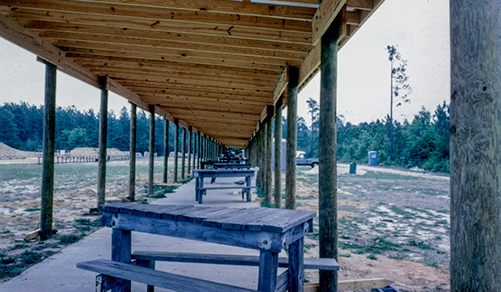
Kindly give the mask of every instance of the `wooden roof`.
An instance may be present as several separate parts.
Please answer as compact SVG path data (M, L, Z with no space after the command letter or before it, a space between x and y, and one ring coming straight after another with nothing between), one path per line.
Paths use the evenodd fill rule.
M320 6L316 0L231 1L227 0L0 0L0 36L36 54L42 59L57 65L58 69L92 85L99 86L99 77L106 76L106 88L126 98L145 110L149 104L156 105L156 113L172 121L177 117L184 128L190 126L227 146L244 147L267 113L267 106L272 105L283 93L287 84L285 71L288 65L300 67L300 86L304 85L319 68L320 57L319 39L333 19L341 12L343 19L340 43L341 48L384 0L324 0Z

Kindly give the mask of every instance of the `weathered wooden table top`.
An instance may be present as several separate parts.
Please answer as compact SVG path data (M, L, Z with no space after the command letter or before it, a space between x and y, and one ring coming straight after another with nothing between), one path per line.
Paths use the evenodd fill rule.
M194 177L210 177L215 176L222 177L229 176L227 177L244 176L248 176L253 177L255 171L254 167L249 169L193 169L193 173Z
M237 208L184 205L162 205L129 203L116 203L99 206L102 212L125 214L143 217L195 223L203 226L234 230L259 231L264 231L278 233L284 233L294 227L306 222L310 222L316 216L316 212L303 210L291 210L267 208Z

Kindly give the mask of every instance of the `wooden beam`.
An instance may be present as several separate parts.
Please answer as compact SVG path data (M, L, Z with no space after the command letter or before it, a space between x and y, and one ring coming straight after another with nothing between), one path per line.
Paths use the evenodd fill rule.
M319 43L320 39L327 30L336 17L341 11L347 0L323 0L313 19L312 32L312 42L315 47Z
M155 141L155 106L153 105L149 105L150 120L149 135L149 148L148 179L148 192L149 194L153 194L154 186L154 163Z
M363 10L367 10L369 11L374 9L374 0L347 0L346 3L347 7L351 9Z
M278 80L275 86L274 91L274 97L273 104L276 104L279 99L284 95L284 92L286 95L286 91L288 83L288 74L286 74L285 70L281 72Z
M318 72L320 65L320 46L315 46L305 59L299 69L299 89L302 89L313 77L316 72Z
M107 126L108 108L108 90L106 89L107 81L108 77L101 77L100 80L101 95L100 99L99 122L99 145L98 168L98 173L97 196L97 207L105 204L106 186L106 172L107 150L107 136L108 130Z

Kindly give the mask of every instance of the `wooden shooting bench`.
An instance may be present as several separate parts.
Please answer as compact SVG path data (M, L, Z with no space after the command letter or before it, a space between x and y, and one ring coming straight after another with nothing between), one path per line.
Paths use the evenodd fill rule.
M277 291L303 291L304 268L305 264L303 251L305 234L312 231L312 220L317 215L314 211L261 208L234 208L179 205L154 205L129 203L125 204L108 204L100 206L102 214L103 225L112 228L112 260L96 260L77 264L77 267L99 273L96 283L101 292L114 288L118 291L130 291L130 280L149 285L148 291L153 291L153 285L177 291L256 291L234 286L154 270L154 262L160 260L174 260L179 261L259 266L258 291L266 292ZM208 255L184 254L167 254L139 252L134 256L136 262L131 262L131 231L136 231L160 235L177 237L260 250L260 257ZM334 259L313 259L306 264L311 267L329 270L339 270L337 263ZM278 254L288 246L288 259L279 259ZM289 268L278 276L278 266Z
M251 189L255 188L257 187L252 185L252 178L256 176L259 170L258 166L254 168L246 169L194 169L193 174L196 179L196 186L195 190L196 194L196 201L198 201L201 205L203 201L203 196L206 195L208 189L242 189L242 199L246 194L247 201L251 201ZM235 185L235 184L224 186L204 186L204 178L209 177L212 179L219 177L245 177L245 185Z

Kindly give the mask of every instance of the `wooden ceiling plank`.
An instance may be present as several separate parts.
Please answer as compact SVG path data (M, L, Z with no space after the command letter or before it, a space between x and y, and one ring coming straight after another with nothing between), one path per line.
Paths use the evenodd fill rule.
M122 16L107 16L105 20L102 15L95 15L69 12L49 11L21 8L13 10L6 6L2 6L0 1L0 12L12 18L16 18L47 21L56 21L76 24L97 25L124 28L132 28L157 31L164 31L174 33L181 33L185 32L202 35L231 37L273 41L290 42L307 45L311 45L311 32L299 32L283 31L245 27L241 27L227 24L222 25L218 25L206 23L182 22L178 22L167 20L161 18L157 19L134 18Z
M233 78L237 77L245 80L266 81L275 80L276 74L258 74L250 70L225 70L222 68L218 70L205 69L186 66L156 66L145 63L140 64L136 63L110 62L105 61L93 62L85 62L79 59L73 61L90 70L98 69L107 70L124 70L128 71L135 70L143 70L146 72L156 72L160 71L166 73L175 73L181 75L186 73L190 74L200 74L211 77L229 77Z
M235 87L222 87L210 85L207 85L202 88L198 86L191 84L170 84L167 86L161 82L150 81L132 80L114 79L119 83L128 88L147 88L163 90L182 90L199 92L203 95L218 95L230 97L241 98L246 98L244 97L270 100L273 92L267 91L262 89L256 90L251 91L246 89Z
M302 20L290 19L284 16L276 18L261 16L251 16L239 13L230 14L224 13L216 13L204 11L194 11L157 7L133 5L125 5L117 3L99 2L91 1L93 2L63 0L2 0L2 4L14 8L18 8L38 10L46 12L66 12L92 15L102 17L120 17L148 19L151 21L161 20L179 23L202 23L210 25L228 25L238 27L246 27L260 29L297 32L311 32L311 19L314 13L315 9L309 9L310 13L305 13Z
M170 80L167 82L179 82L188 83L191 81L195 84L199 83L199 79L203 78L205 82L212 82L216 84L223 82L225 83L244 86L248 85L264 87L273 87L273 81L271 80L262 79L256 80L252 78L241 78L218 76L205 75L193 73L167 72L148 70L129 70L127 69L93 68L92 71L99 75L109 75L115 77L120 77L125 78L125 76L137 79L142 78L154 80L161 80L158 78L162 78L165 80Z
M160 61L171 61L190 64L213 65L219 66L222 65L235 68L240 68L264 70L268 70L277 72L277 74L281 71L281 67L277 65L273 64L257 63L240 61L209 59L201 57L176 56L172 55L144 53L124 51L102 50L95 49L75 48L61 48L66 50L66 56L69 58L75 58L102 59L107 57L110 58L141 58ZM95 57L100 56L102 57Z
M38 34L44 39L49 41L55 45L67 46L71 46L71 41L96 43L99 45L104 43L116 45L133 45L147 47L169 49L215 53L234 54L234 55L249 56L256 58L263 57L275 58L281 60L299 60L305 53L293 52L286 52L267 50L249 48L233 47L227 47L216 44L209 44L187 43L168 41L147 39L138 37L129 37L94 34L87 34L49 31L45 31Z
M193 11L199 11L213 13L228 13L232 14L245 15L269 17L273 17L289 19L310 20L316 9L317 8L286 5L272 4L268 4L252 2L217 0L205 0L203 1L195 0L112 0L96 0L100 2L124 4L179 9ZM302 0L300 1L313 2L314 5L318 3L314 0ZM297 1L289 1L292 2L299 2Z
M184 43L209 44L217 44L224 47L252 48L254 49L303 53L312 47L306 44L298 44L283 42L264 41L252 39L234 38L215 36L208 36L197 34L168 32L162 31L128 28L112 27L99 25L71 24L67 23L24 19L18 19L18 22L22 24L27 28L36 31L51 31L68 32L84 34L91 34L120 36L127 37L138 37L148 39L157 40L174 41Z
M251 84L243 84L236 81L224 81L214 82L216 81L202 79L194 80L175 78L170 78L166 79L160 76L160 77L151 76L145 79L143 79L134 75L125 75L115 76L111 75L116 81L123 80L128 80L136 82L142 82L142 80L149 81L155 81L162 82L166 88L167 86L178 84L181 84L185 86L197 86L201 91L205 88L202 86L215 86L229 89L234 88L238 88L244 91L252 91L261 90L262 86ZM270 104L271 104L273 100L273 96L271 93L269 96Z
M180 90L172 91L173 90L168 91L153 89L141 88L137 88L133 87L132 89L137 93L142 96L149 96L163 98L168 98L174 100L180 100L180 102L187 100L195 100L203 102L210 102L215 103L220 102L228 104L245 104L251 106L257 106L255 105L263 106L267 101L260 98L248 98L222 97L212 96L208 95L200 96L196 95L196 93L178 91Z
M211 59L218 60L222 62L243 62L253 64L265 64L277 66L283 66L284 62L284 58L266 56L265 54L252 56L248 55L232 54L231 52L217 51L205 51L173 48L157 46L148 46L129 44L125 42L121 43L101 42L66 40L57 40L52 43L65 51L78 51L78 49L85 49L95 51L99 50L112 51L125 51L129 53L135 53L155 55L167 57L168 56L197 59ZM298 67L301 62L301 58L297 58L293 59L286 59L288 63L297 65Z

